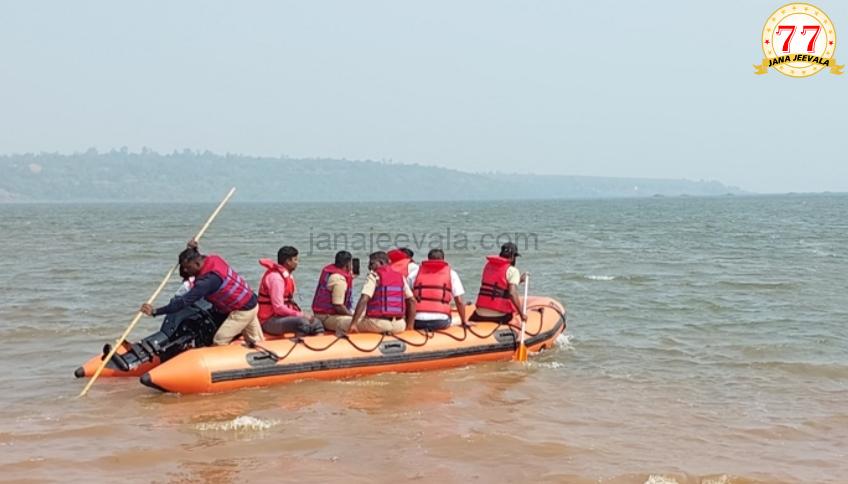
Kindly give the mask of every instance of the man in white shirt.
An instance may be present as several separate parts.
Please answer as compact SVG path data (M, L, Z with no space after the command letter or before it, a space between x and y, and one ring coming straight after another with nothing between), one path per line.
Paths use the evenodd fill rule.
M458 274L444 260L444 253L442 249L432 249L428 255L428 260L424 261L417 267L410 270L409 279L416 301L416 308L415 329L434 330L447 328L452 324L450 299L454 301L462 324L467 324L465 312L465 304L463 300L464 288Z
M407 273L411 276L413 272L418 273L419 266L413 259L414 253L411 249L404 247L398 249L405 254L409 259L407 266ZM409 281L410 287L412 287L412 283L414 282L414 278L408 279Z

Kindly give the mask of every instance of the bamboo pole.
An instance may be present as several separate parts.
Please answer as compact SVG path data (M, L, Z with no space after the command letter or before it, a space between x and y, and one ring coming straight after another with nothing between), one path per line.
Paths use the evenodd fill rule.
M143 314L140 309L124 332L116 341L111 350L102 361L97 370L78 396L78 398L85 396L99 376L112 357L121 346L140 319ZM199 241L219 213L236 191L234 186L220 203L194 238L195 241ZM157 288L147 301L147 304L153 304L160 293L173 275L174 271L178 269L179 263L171 267Z

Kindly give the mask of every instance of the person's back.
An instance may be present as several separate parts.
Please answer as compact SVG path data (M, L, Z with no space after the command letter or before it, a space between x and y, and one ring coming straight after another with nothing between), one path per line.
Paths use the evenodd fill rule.
M510 322L516 313L523 319L527 319L521 308L521 304L516 287L521 283L522 276L514 265L516 260L520 256L514 243L505 243L498 256L487 256L487 261L481 277L481 284L476 303L476 309L469 319L471 321L491 321L504 324Z
M416 310L415 329L435 330L449 327L452 321L451 312L451 299L455 301L458 313L463 324L466 324L463 298L464 289L457 274L444 259L444 252L440 249L432 249L428 255L428 260L421 262L416 271L411 273L409 277L413 280L412 288L416 303Z
M415 301L405 277L390 266L389 259L385 252L374 252L369 257L369 266L371 270L367 277L353 316L350 331L385 333L398 333L413 327L415 316Z
M255 296L247 282L230 266L228 262L218 255L210 254L205 259L197 275L195 287L200 284L200 279L213 274L221 280L220 286L206 298L218 312L227 314L244 309Z
M393 269L402 274L403 276L408 278L411 272L417 271L418 265L413 261L414 252L406 247L391 250L386 253ZM412 282L410 279L408 282L411 286Z
M348 331L352 318L353 259L351 254L346 251L340 251L336 254L334 263L326 266L322 269L315 292L312 304L312 309L316 319L320 321L326 330L331 331L341 330Z

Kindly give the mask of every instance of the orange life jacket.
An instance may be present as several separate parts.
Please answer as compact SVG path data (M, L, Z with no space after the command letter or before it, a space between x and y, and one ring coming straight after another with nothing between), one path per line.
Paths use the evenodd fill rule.
M488 309L499 312L509 314L515 313L516 309L512 302L509 291L509 284L507 281L506 274L511 264L510 260L497 256L487 256L487 262L483 270L481 281L481 285L476 302L476 307Z
M257 316L260 321L264 321L276 315L271 300L271 296L268 281L268 277L276 272L282 276L284 283L284 292L283 296L285 305L297 311L302 311L294 300L294 295L296 291L296 284L294 278L285 267L274 262L270 259L260 259L259 264L267 269L262 278L259 286L258 297L258 301L259 307Z
M416 301L416 311L442 313L450 316L451 312L450 302L452 297L451 269L448 263L442 260L424 260L419 266L419 270L413 285L413 291Z
M406 278L409 274L409 264L413 260L405 254L406 253L398 249L393 249L387 252L390 262L391 267L396 271L403 275Z

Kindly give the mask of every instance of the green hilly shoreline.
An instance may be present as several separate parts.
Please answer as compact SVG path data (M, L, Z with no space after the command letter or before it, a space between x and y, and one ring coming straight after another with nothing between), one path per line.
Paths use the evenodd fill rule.
M232 186L238 186L240 201L266 202L285 201L321 201L458 200L594 198L648 197L655 196L709 196L744 193L740 188L728 186L716 181L570 176L517 175L498 173L471 173L439 167L370 161L355 161L331 159L304 159L256 157L185 150L168 154L160 154L146 149L136 154L125 149L100 152L91 149L83 153L65 154L52 153L0 155L0 202L211 202Z

